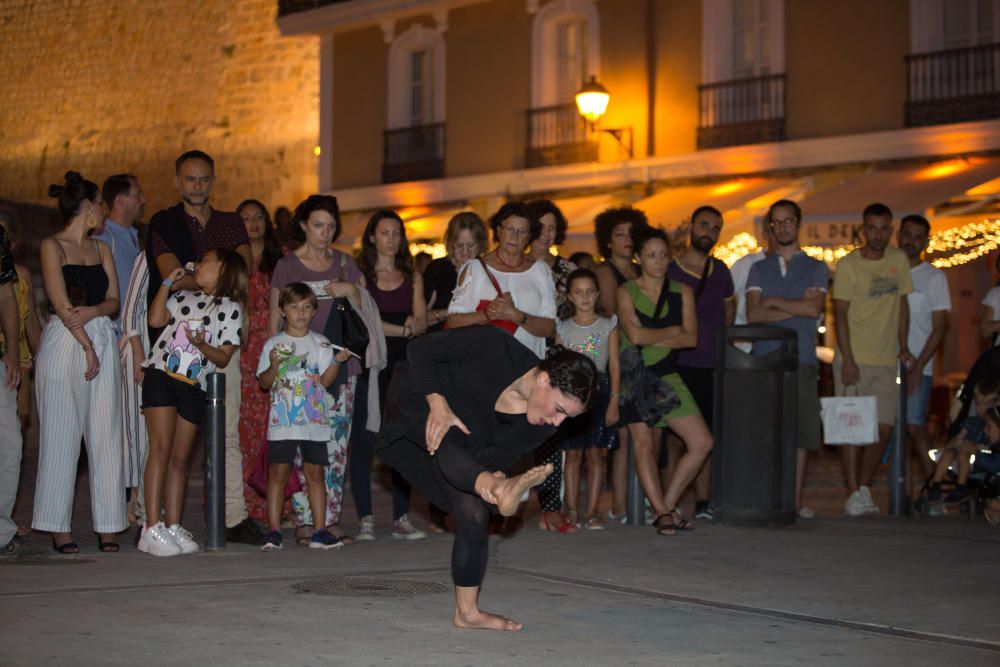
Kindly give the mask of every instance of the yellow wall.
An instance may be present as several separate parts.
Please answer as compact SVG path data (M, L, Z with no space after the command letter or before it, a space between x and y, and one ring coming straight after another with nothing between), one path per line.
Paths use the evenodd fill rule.
M447 50L446 151L445 169L447 177L509 170L523 167L526 130L526 110L531 104L531 16L526 12L523 0L497 0L449 12L449 27L444 36Z
M381 183L383 136L387 118L387 70L388 48L380 29L373 27L336 35L334 41L333 147L332 154L332 182L336 188L357 187Z
M909 0L844 0L817 2L813 0L786 0L787 138L795 139L889 130L903 127L906 84L904 57L909 51Z
M688 0L658 0L656 4L657 44L658 61L655 140L657 156L693 152L696 148L698 113L698 94L697 87L701 81L701 3Z

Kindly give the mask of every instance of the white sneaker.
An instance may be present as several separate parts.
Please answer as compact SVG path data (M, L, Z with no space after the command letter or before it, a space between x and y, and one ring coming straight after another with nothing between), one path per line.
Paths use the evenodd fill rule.
M392 536L397 539L402 539L410 541L421 540L426 538L426 533L414 527L408 519L408 515L404 514L393 523L393 529Z
M178 524L174 524L167 529L170 534L176 543L181 549L182 556L199 552L199 547L193 539L192 534Z
M865 513L876 515L880 514L880 511L877 505L875 504L871 495L869 487L865 486L859 486L859 493L861 494L862 500L865 506Z
M177 543L163 522L159 522L152 526L145 526L141 534L138 544L138 550L159 557L168 557L181 555L182 551L181 547Z
M371 515L367 515L361 518L358 535L355 538L356 541L376 541L375 530L375 526L374 517Z
M867 511L867 508L860 490L851 493L846 502L844 507L845 513L849 516L855 517L864 515Z
M802 519L808 520L815 519L816 515L815 511L808 507L804 506L799 509L798 513L798 517Z

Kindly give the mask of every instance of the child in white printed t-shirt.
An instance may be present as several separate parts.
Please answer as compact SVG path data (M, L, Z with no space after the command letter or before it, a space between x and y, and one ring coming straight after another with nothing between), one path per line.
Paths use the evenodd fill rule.
M270 531L261 550L278 550L282 549L281 516L285 488L297 450L301 453L310 506L314 517L325 516L326 493L323 474L327 461L327 443L330 438L327 387L335 380L341 364L349 359L350 351L336 350L325 337L310 330L309 325L317 310L317 297L305 283L290 283L279 294L279 309L285 321L285 330L270 338L263 347L257 371L260 387L271 392L268 425L268 442L269 472L266 501ZM313 533L309 548L332 549L343 546L343 542L323 527Z

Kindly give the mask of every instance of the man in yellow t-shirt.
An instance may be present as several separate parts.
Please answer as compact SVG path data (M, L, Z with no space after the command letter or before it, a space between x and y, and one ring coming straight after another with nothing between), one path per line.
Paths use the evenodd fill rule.
M834 362L834 375L836 394L843 397L847 388L853 386L859 396L876 396L879 441L861 448L862 456L858 458L856 447L846 446L841 448L847 486L850 493L844 511L851 516L880 512L871 497L870 485L884 452L895 421L898 390L896 383L896 363L900 358L908 368L915 362L907 347L909 316L907 296L912 290L908 259L901 250L888 246L892 233L892 212L886 205L877 203L867 206L863 213L862 234L866 244L844 257L837 265L833 289L837 345L838 350Z

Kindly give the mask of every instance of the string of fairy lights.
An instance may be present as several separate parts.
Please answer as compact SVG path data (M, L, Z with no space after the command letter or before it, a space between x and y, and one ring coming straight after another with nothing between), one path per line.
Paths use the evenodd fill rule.
M932 265L939 268L949 268L959 266L975 260L1000 248L1000 218L996 218L931 233L926 256ZM717 247L714 252L715 256L730 266L741 257L761 249L755 237L748 233L744 232L736 235L726 243ZM803 250L809 255L832 266L856 247L852 243L833 247L815 246L803 246ZM433 258L444 257L447 251L442 243L415 242L410 244L411 253L428 252Z

